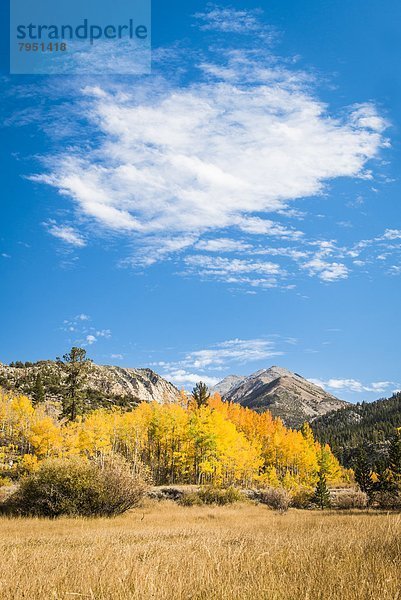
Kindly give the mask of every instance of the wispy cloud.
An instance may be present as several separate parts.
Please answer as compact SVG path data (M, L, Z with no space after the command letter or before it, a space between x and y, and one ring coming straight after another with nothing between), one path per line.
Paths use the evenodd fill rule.
M303 268L307 269L311 275L318 275L319 278L327 282L331 282L340 279L345 279L348 277L349 271L347 267L344 264L335 262L330 263L326 261L319 257L316 257L311 260L304 263Z
M388 123L370 103L345 107L338 116L319 98L318 85L307 73L261 49L260 42L251 42L269 30L260 12L208 6L195 15L200 29L208 32L251 33L246 46L237 45L222 52L210 50L191 54L199 67L181 82L174 67L173 50L155 53L164 69L138 87L121 82L100 80L77 90L72 109L64 107L61 121L65 132L69 109L74 122L78 113L86 116L86 122L73 143L45 159L43 170L30 178L51 186L71 202L76 219L65 223L47 222L48 231L63 242L78 248L90 243L93 237L109 234L124 241L131 251L119 264L141 268L172 258L185 266L175 270L242 286L267 288L286 285L290 287L307 273L327 284L347 278L352 269L336 246L328 252L310 246L310 238L299 228L288 224L288 219L298 219L301 213L295 204L307 197L320 197L335 178L368 179L372 177L370 160L378 158L388 143L383 133ZM240 256L246 252L278 256L281 262ZM387 230L386 242L394 242L397 230ZM215 254L213 260L200 252ZM175 76L170 78L169 63ZM288 259L295 262L288 269Z
M70 245L77 247L82 247L86 246L86 242L83 236L77 231L73 227L66 225L57 225L54 221L50 221L45 224L49 233L53 236L57 238Z
M244 241L225 238L217 238L204 240L199 241L195 246L196 249L208 252L217 253L217 252L226 253L239 252L252 250L253 248L251 244L243 242Z
M362 383L361 381L354 379L330 379L325 381L318 379L308 379L313 383L321 387L331 391L343 391L360 393L365 392L372 392L383 393L387 391L392 390L395 384L394 382L384 381L373 382L369 384Z
M261 21L262 11L258 9L250 10L237 10L231 7L223 7L210 3L206 7L205 11L197 13L193 16L197 19L199 28L204 31L210 31L233 34L250 34L266 38L273 36L273 30L266 25Z
M97 329L91 322L91 317L85 313L81 313L70 319L65 319L63 323L62 330L68 334L69 339L69 343L82 346L91 346L101 339L107 339L111 338L111 333L110 329Z
M264 287L276 287L278 283L278 277L282 277L285 273L281 269L279 265L268 261L264 262L234 258L213 257L202 255L196 255L185 258L186 272L191 273L195 272L200 276L206 278L210 278L228 283L240 283L246 281L252 285Z
M248 363L269 360L285 353L278 346L278 342L285 344L294 344L294 339L270 339L257 338L248 340L236 339L224 341L203 349L196 350L186 353L182 359L174 362L160 361L152 365L160 369L163 376L177 384L194 384L201 380L210 385L215 385L224 376L224 372L232 368L241 368Z
M178 233L202 233L215 228L239 227L250 233L283 233L275 230L276 224L246 217L250 212L277 211L286 207L289 201L321 193L325 180L342 176L362 176L366 161L375 156L382 142L380 134L330 117L325 111L325 107L303 91L291 90L285 81L271 88L257 84L246 88L220 83L205 83L175 90L155 102L154 96L140 103L127 88L125 101L118 95L109 93L104 97L95 96L91 105L91 117L98 125L104 140L93 153L78 151L56 159L51 173L37 176L36 180L48 183L73 200L81 216L97 221L101 226L114 231L143 235L166 231ZM61 236L67 234L57 226L53 231Z

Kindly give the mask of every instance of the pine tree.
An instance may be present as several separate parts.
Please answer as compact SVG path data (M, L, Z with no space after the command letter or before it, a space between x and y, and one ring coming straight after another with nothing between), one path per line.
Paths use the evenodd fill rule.
M392 437L389 449L389 462L388 466L391 473L395 481L401 481L401 432L397 429Z
M207 385L203 382L199 382L195 387L192 392L192 398L195 402L198 408L202 407L207 405L210 395Z
M45 392L42 380L41 375L38 373L36 377L34 386L33 391L33 396L35 403L40 403L45 401Z
M83 414L83 385L87 377L91 361L86 356L86 351L81 348L73 347L69 353L64 355L62 359L57 358L57 362L59 366L64 372L66 376L64 384L62 406L63 404L62 416L66 418L70 421L75 421L78 415Z
M318 481L316 486L313 500L319 507L322 510L331 506L330 495L327 485L326 478L323 468L320 468L318 477Z
M374 485L372 479L372 472L366 452L364 448L360 447L357 454L356 459L354 471L356 481L360 488L362 492L366 493L370 501L372 496Z

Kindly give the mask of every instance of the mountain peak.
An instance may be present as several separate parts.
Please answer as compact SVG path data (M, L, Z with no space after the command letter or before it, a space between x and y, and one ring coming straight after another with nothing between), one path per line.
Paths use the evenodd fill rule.
M301 376L275 364L269 368L259 370L246 377L231 375L216 385L213 391L219 392L225 400L239 403L243 406L262 412L268 410L272 412L273 416L281 417L286 425L294 427L301 425L305 421L311 421L315 418L337 409L343 408L347 403L328 393L320 387L308 381Z

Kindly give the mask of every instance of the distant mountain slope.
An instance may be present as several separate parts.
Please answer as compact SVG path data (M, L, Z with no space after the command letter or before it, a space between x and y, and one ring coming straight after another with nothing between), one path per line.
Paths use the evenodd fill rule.
M362 444L367 446L373 464L377 464L386 448L388 442L396 427L401 427L401 393L397 393L388 399L383 399L370 403L365 403L348 406L339 412L329 413L316 419L312 424L312 428L319 441L329 443L335 454L345 466L350 466L357 447Z
M217 384L213 391L217 391L222 394L223 399L235 402L259 412L271 411L274 416L281 417L287 426L298 427L305 421L311 421L317 417L331 411L341 409L349 404L326 392L318 386L308 381L299 375L280 367L274 366L265 370L260 370L247 377L230 376Z
M155 401L159 402L175 400L179 394L177 388L150 369L134 369L92 364L85 388L87 392L87 402L92 406L105 406L115 404L127 406L133 406L142 401ZM39 376L44 389L47 400L60 400L63 377L62 373L54 361L42 361L28 366L12 367L0 364L0 385L7 389L23 393L34 398L36 381Z
M244 381L247 377L234 375L229 375L213 387L213 392L217 392L223 397L231 390Z

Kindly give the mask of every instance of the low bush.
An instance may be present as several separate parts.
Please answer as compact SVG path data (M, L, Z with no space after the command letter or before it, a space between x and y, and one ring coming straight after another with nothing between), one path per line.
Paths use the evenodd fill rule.
M240 491L233 487L232 486L224 489L211 486L208 486L201 489L198 493L199 497L204 504L210 504L225 505L234 503L244 499L242 495Z
M287 490L283 488L277 488L269 487L259 491L258 498L259 502L268 506L271 508L280 512L286 512L291 504L291 497Z
M184 506L206 505L210 505L214 504L222 506L244 500L244 498L240 491L233 487L225 488L219 488L212 486L208 486L199 489L198 491L192 491L184 494L178 499L178 503Z
M367 494L359 490L345 489L337 494L333 500L333 507L341 510L362 509L366 508L368 505L368 498Z
M375 492L373 497L374 501L374 505L381 509L388 510L401 510L401 493L396 491L390 490L380 490Z
M112 455L98 461L90 461L80 457L64 459L50 459L43 462L37 471L23 479L19 488L3 505L3 511L13 514L52 517L64 515L78 516L111 516L120 514L140 503L146 493L147 485L143 475L137 469L133 470L129 463L119 456Z
M314 495L314 491L306 487L302 487L291 493L291 506L298 509L306 509L311 508Z
M190 493L185 493L178 499L178 503L183 506L198 506L203 504L203 502L201 498L200 497L199 492L188 492Z

